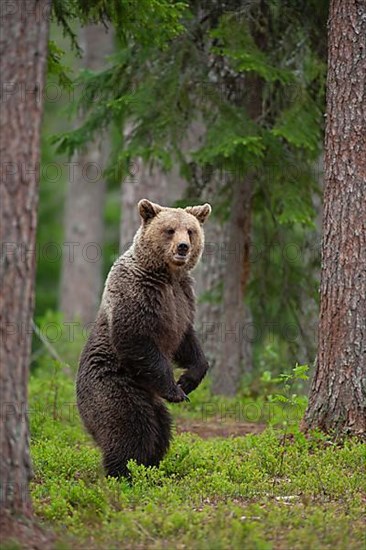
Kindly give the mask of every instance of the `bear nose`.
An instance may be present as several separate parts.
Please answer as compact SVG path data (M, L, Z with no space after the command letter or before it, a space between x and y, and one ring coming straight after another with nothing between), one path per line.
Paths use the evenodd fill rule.
M184 255L188 252L189 248L189 245L187 243L183 242L182 242L178 244L177 249L179 254Z

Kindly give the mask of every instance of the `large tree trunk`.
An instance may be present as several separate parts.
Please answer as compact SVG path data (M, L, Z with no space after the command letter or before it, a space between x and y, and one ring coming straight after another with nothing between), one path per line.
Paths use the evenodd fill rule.
M3 81L3 96L1 102L1 159L2 163L1 196L2 221L1 225L2 259L0 269L1 287L1 371L0 390L2 410L0 440L1 458L0 467L1 489L1 510L12 513L29 513L31 509L28 486L32 471L29 453L29 438L27 414L27 384L32 331L31 326L34 304L35 254L40 148L40 135L46 62L50 0L20 0L5 8L1 21L1 73Z
M70 178L67 194L65 213L65 242L62 266L60 308L64 315L65 320L71 321L77 318L85 325L94 321L99 304L102 285L102 252L104 221L103 221L106 185L103 173L106 157L105 137L96 140L87 146L87 150L77 153L73 159L72 168L69 172ZM106 32L104 25L90 25L82 29L80 42L85 54L83 60L84 67L93 70L100 70L105 62L105 57L112 52L112 31Z
M327 95L327 115L325 149L325 184L324 201L319 336L317 365L311 388L309 403L303 423L304 428L313 428L340 433L366 434L366 333L365 329L366 309L366 157L365 109L366 59L365 37L366 33L366 6L364 2L355 0L332 0L330 8Z

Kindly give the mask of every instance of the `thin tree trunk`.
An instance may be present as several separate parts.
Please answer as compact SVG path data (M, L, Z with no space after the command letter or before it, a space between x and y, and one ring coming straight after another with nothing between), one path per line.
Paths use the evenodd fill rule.
M71 321L77 318L85 325L94 321L99 304L102 285L102 254L104 223L103 219L106 188L106 184L103 174L106 157L105 137L96 140L89 145L85 151L79 152L74 156L69 173L70 178L67 194L65 213L65 238L61 280L60 308L64 315L65 320ZM112 53L112 31L107 32L102 24L86 26L81 32L81 44L85 53L83 64L87 69L96 70L103 68L106 56ZM86 89L81 93L87 93Z
M166 206L170 206L181 197L184 191L186 184L175 170L169 174L165 174L158 167L150 168L142 163L140 158L131 167L130 174L126 177L122 183L121 192L121 207L122 211L120 227L120 252L124 253L132 243L133 238L140 224L140 220L137 207L138 201L143 198L147 198L152 201Z
M132 243L133 238L140 224L140 220L137 207L137 204L140 199L147 198L151 201L169 206L167 199L167 177L157 169L150 171L148 167L143 165L140 159L133 165L131 172L125 179L122 184L122 212L120 228L120 249L121 253L125 252Z
M121 207L122 213L120 227L120 253L125 252L132 242L134 235L140 224L140 221L137 209L137 204L140 199L147 198L152 201L167 206L173 205L175 201L182 198L187 188L187 183L179 174L178 166L174 166L170 173L165 173L157 166L151 167L144 165L141 159L137 159L130 167L129 173L124 179L121 186ZM187 136L183 143L183 150L192 150L199 141L200 137L203 132L203 127L201 121L195 121L187 132ZM127 125L125 132L127 136L131 128Z
M216 217L212 215L205 225L205 248L199 268L199 282L198 289L199 303L197 311L197 329L208 361L213 373L215 372L216 366L219 361L220 355L220 334L222 323L222 312L221 289L225 270L224 251L227 245L227 223L220 223ZM209 191L203 200L207 200L209 202L214 193Z
M239 174L234 174L233 183L232 202L228 227L226 265L223 282L222 320L218 337L219 345L218 354L213 374L212 390L214 394L233 396L238 392L243 372L252 370L252 350L251 331L247 330L251 319L250 311L246 309L244 302L245 293L250 274L250 258L249 254L251 239L252 200L254 172L250 171L242 174L239 168ZM261 79L253 74L245 77L246 95L244 106L251 119L256 120L262 113L262 91L263 85ZM240 96L236 101L241 101Z
M0 498L2 512L30 514L31 508L28 487L32 472L29 450L29 434L27 414L27 390L29 361L31 342L31 323L34 305L35 254L40 148L40 135L47 50L50 4L49 0L18 0L1 19L1 73L4 93L1 103L1 157L2 163L1 196L2 221L1 225L2 259L0 269L1 282L1 370L0 391L2 412L1 417L0 445L1 455L0 468L1 490Z
M325 184L324 201L319 336L317 365L311 388L309 403L303 423L303 428L316 428L326 431L334 430L338 434L366 434L366 333L365 329L366 309L366 157L365 107L366 61L366 3L355 0L332 0L330 7L327 95L327 117L325 147Z
M212 387L213 393L231 396L236 394L239 388L243 365L244 347L246 337L244 295L249 276L250 267L249 260L250 236L252 201L252 177L249 173L243 181L234 183L230 221L228 231L227 247L225 253L226 259L222 311L222 321L218 335L219 347L219 360L216 367L213 371L213 382Z

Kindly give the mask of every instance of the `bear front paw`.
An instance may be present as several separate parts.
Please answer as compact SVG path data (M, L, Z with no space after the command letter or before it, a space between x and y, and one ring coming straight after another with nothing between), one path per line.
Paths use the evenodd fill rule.
M201 380L196 380L185 374L183 374L178 381L178 385L182 388L185 394L191 393L198 385L200 381Z
M183 390L178 384L166 397L167 401L174 403L176 403L185 401L189 401L189 399L185 392Z

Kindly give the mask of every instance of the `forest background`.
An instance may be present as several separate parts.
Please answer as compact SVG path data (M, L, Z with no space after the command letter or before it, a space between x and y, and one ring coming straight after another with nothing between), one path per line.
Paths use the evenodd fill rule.
M116 0L21 0L4 4L1 19L6 54L2 61L5 77L2 99L2 211L5 247L0 274L5 277L1 297L4 314L2 385L1 494L2 520L13 547L127 548L364 548L366 487L364 464L366 369L364 353L365 243L365 134L362 129L365 83L365 4L361 1L246 0L177 2L150 0L128 3ZM74 383L79 354L97 313L105 278L114 260L127 249L139 224L137 202L143 197L168 206L182 206L210 202L214 210L205 228L207 246L195 274L198 303L196 329L212 369L187 404L170 405L175 424L171 450L157 469L130 464L131 481L104 479L99 452L83 429L75 405ZM38 133L42 112L41 161L39 165ZM37 272L33 312L33 273ZM37 218L38 172L40 193Z
M181 206L207 201L213 205L213 215L206 229L206 247L201 267L197 271L198 318L197 329L212 365L213 392L234 395L244 385L256 394L259 383L298 364L312 364L315 359L320 255L320 197L322 185L322 138L326 65L326 32L327 2L307 3L273 3L252 2L225 7L218 3L194 4L177 39L165 45L147 42L124 44L99 24L75 32L85 55L77 60L72 52L61 57L60 44L67 50L71 44L56 25L50 29L53 46L45 91L45 116L42 137L41 195L37 251L37 285L36 318L45 336L56 347L71 332L78 333L94 320L101 295L102 284L113 261L130 244L139 223L136 208L137 201L145 196L161 204ZM61 312L57 325L53 325L55 312Z

